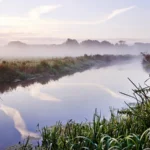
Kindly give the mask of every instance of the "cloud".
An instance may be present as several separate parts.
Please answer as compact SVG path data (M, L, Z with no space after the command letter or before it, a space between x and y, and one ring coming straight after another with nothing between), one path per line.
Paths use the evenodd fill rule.
M33 86L30 90L30 93L32 97L37 98L39 100L48 101L52 102L50 101L55 102L60 102L61 100L57 98L46 93L41 92L40 89L41 86L40 85L36 85L35 87L35 84L33 89Z
M136 6L132 6L120 9L117 9L115 10L111 13L105 16L102 19L90 21L78 21L70 20L66 21L48 18L44 19L40 16L43 14L48 13L58 8L62 7L63 6L59 4L57 5L47 5L38 7L33 9L28 13L26 17L8 16L1 16L0 14L0 23L1 31L5 32L18 32L16 33L21 32L26 33L31 32L34 34L38 34L44 36L54 34L58 31L67 29L65 28L67 27L68 28L69 25L98 25L102 23L104 23L119 15L135 8L136 8ZM42 29L47 29L45 30Z
M100 89L104 91L113 97L116 98L123 100L129 101L128 100L130 99L128 99L120 94L121 93L118 93L103 85L96 84L90 83L63 83L55 84L57 83L53 83L48 86L51 88L55 88L61 86L84 86L95 87Z
M111 19L120 14L128 11L132 9L136 8L136 6L132 6L130 7L119 9L118 9L112 12L105 20L106 21Z
M0 0L0 3L4 1L2 0Z
M80 86L91 87L95 87L106 92L107 93L111 96L115 98L117 98L123 100L128 100L126 101L130 100L120 94L118 91L118 93L103 85L90 83L57 83L53 82L49 85L47 85L49 89L50 88L59 88L63 86ZM44 93L40 91L41 87L41 85L40 84L36 84L36 85L30 87L29 93L30 93L32 97L37 98L39 100L54 102L60 102L61 100L57 98L46 93Z
M118 15L119 15L128 11L132 9L136 8L136 6L130 6L130 7L119 9L114 10L113 12L104 17L105 18L98 21L92 21L88 22L90 21L84 22L76 22L76 24L92 24L90 25L95 24L100 24L108 21L109 20L110 20Z
M2 104L0 104L0 110L1 110L14 121L15 128L16 128L21 135L21 136L23 139L28 137L29 136L30 138L34 138L39 139L40 137L38 134L28 131L26 127L25 123L19 111L13 108L6 106Z
M44 14L48 13L55 10L56 9L60 8L61 7L63 6L59 4L60 5L44 5L33 9L29 12L29 16L32 18L40 18L41 15Z

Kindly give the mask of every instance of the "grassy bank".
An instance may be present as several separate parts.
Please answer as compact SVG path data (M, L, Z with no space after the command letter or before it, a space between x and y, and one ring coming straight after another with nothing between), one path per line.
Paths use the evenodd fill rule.
M93 55L87 56L89 55L83 55L85 56L75 57L77 58L72 57L58 58L42 59L34 60L16 60L12 61L1 60L0 63L0 83L9 83L22 81L27 80L31 80L37 78L44 77L48 77L48 76L52 78L65 75L71 74L76 72L85 70L95 66L99 67L103 67L107 65L110 65L116 62L120 63L121 62L130 60L134 57L133 56L127 55L120 55L116 56L112 55Z
M23 143L20 143L19 148L16 149L25 150L29 149L31 150L35 149L40 150L149 150L150 144L150 108L149 93L150 89L149 86L143 87L135 85L131 80L131 83L136 87L133 91L133 95L123 94L131 98L135 99L136 104L132 105L127 104L128 108L126 109L118 110L116 114L110 110L111 116L109 120L103 118L96 110L92 122L90 123L87 121L83 123L77 123L71 120L64 126L60 121L54 126L50 128L46 127L41 130L38 130L40 135L41 135L42 139L36 146L31 145L29 140Z

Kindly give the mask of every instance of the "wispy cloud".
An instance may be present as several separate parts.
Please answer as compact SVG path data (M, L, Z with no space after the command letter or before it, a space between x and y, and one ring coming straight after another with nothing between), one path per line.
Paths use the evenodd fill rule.
M61 100L55 97L50 95L51 94L44 93L40 91L40 85L34 85L34 89L33 87L31 87L30 92L31 96L39 100L47 101L54 102L60 102Z
M54 34L52 33L60 29L62 29L69 25L96 25L104 23L116 17L117 16L122 14L126 12L135 8L136 8L136 6L132 6L115 10L109 14L104 16L102 19L90 21L89 20L85 21L71 20L66 21L54 19L49 18L43 19L41 15L55 10L63 6L59 4L57 5L48 5L42 6L35 8L28 12L26 17L8 16L1 16L0 14L0 26L2 27L2 31L7 32L22 32L26 33L30 32L44 35ZM43 30L43 29L47 29L47 30ZM43 32L45 31L45 33Z
M116 98L123 100L129 101L127 100L130 100L120 94L103 85L91 83L61 83L55 84L57 83L52 83L48 86L51 88L54 88L62 86L81 86L94 87L98 88L104 91L113 97Z
M128 11L132 9L136 8L136 6L132 6L130 7L119 9L118 9L112 12L105 20L106 21L111 19L120 14Z
M26 91L28 95L29 94L34 98L36 98L36 100L46 101L53 102L61 102L62 100L58 98L57 98L49 93L43 92L42 89L42 85L38 83L34 84L28 87L28 91ZM25 90L21 87L18 87L18 90L21 92ZM52 83L53 88L54 86L54 84Z
M56 9L60 8L61 7L63 6L59 4L57 5L46 5L40 6L31 10L29 13L29 16L32 18L40 18L41 15L44 14L48 13L55 10Z
M21 135L23 139L28 137L29 135L29 137L39 139L40 137L38 134L28 131L26 127L25 123L19 111L13 108L6 106L2 104L0 104L0 110L1 110L14 121L14 125L15 127Z
M65 87L66 86L78 86L93 87L99 88L99 89L104 91L113 97L116 98L124 100L129 100L123 96L122 95L118 93L103 85L90 83L57 83L57 84L53 82L50 84L46 86L49 88L59 88L63 86ZM41 92L41 85L37 84L35 85L30 87L29 93L30 93L32 97L37 98L39 100L54 102L60 102L61 100L49 94Z
M97 21L92 21L88 22L90 21L84 22L76 22L76 24L92 24L90 25L95 24L100 24L108 21L109 20L110 20L118 15L119 15L133 9L137 7L135 6L131 6L129 7L123 8L114 10L113 12L107 15L102 19Z

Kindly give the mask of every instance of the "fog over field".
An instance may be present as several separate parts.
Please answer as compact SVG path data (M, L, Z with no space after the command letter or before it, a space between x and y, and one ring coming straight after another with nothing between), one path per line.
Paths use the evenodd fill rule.
M138 55L142 52L147 53L150 49L150 44L148 43L135 43L131 45L127 45L124 41L119 41L118 43L114 44L111 43L107 41L102 41L102 42L95 40L87 40L83 41L80 43L76 40L71 39L67 39L65 43L59 44L53 44L49 45L43 44L30 45L19 41L14 41L10 42L6 45L0 47L0 57L3 58L24 58L31 57L29 58L38 57L61 57L70 56L74 57L79 56L86 54L91 55L98 54L105 55L103 54L123 55L127 54L134 55Z

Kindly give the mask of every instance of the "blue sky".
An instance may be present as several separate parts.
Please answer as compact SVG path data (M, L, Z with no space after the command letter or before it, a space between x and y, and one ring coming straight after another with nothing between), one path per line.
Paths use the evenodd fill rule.
M150 39L150 20L148 19L150 15L150 0L0 0L0 38L6 38L11 36L12 38L21 37L46 37L69 38L83 39L87 38L96 39L117 39L121 38L140 39Z

